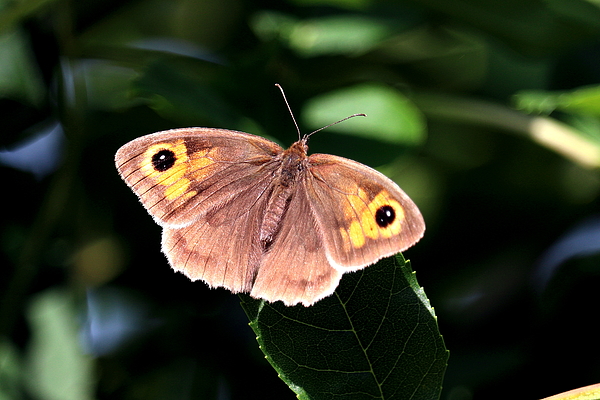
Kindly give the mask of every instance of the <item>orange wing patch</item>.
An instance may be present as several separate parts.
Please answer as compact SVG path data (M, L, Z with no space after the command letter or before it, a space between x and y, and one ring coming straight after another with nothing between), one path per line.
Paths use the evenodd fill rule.
M171 201L182 198L186 199L195 195L196 191L190 190L191 182L186 176L189 172L190 164L186 146L183 140L179 140L173 143L160 143L151 146L145 151L141 165L141 169L146 177L155 181L157 185L165 186L164 196ZM164 150L168 150L173 152L175 156L175 164L171 167L164 171L156 170L153 161L153 156Z
M349 222L349 228L341 227L340 232L345 241L349 241L353 248L360 248L364 246L368 239L376 240L380 237L387 238L397 235L402 231L402 223L405 219L404 208L384 190L380 192L371 200L365 191L359 188L357 196L348 196L349 202L346 204L344 212ZM394 221L390 224L384 227L378 225L376 217L376 212L384 206L388 206L392 208L396 215Z

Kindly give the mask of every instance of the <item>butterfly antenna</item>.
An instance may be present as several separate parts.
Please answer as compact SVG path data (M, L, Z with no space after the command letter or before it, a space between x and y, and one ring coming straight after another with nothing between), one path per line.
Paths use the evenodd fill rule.
M286 105L291 116L298 133L299 140L306 140L312 135L320 131L347 120L359 116L366 117L367 115L363 113L359 113L351 115L335 122L327 125L312 132L306 135L302 138L300 130L296 120L287 100L286 96L283 89L279 84L275 84L276 88L277 86L281 92Z
M357 113L344 118L333 123L327 125L312 132L305 136L307 138L316 133L320 131L347 120L359 116L366 117L367 115L363 113Z
M279 84L275 84L275 86L279 88L283 97L285 103L287 107L293 121L297 131L299 140L301 140L301 133L298 125L290 106L286 97L285 93L283 89Z

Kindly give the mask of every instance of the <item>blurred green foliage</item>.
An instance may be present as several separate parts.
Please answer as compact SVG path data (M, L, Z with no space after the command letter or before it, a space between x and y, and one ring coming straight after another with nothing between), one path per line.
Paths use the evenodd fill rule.
M290 0L281 2L234 0L142 0L134 1L0 0L0 163L5 203L0 232L0 399L187 399L191 398L276 399L295 398L261 353L236 296L195 283L171 272L159 249L160 231L118 176L113 164L114 151L131 139L154 131L187 126L206 126L241 130L269 137L287 146L298 137L275 83L282 85L305 133L355 113L367 113L367 118L354 118L310 137L311 151L345 156L380 169L399 183L421 208L428 226L424 240L406 252L432 304L450 356L441 398L457 400L543 397L600 381L600 352L592 322L600 307L596 292L600 281L600 223L597 216L600 191L600 5L593 0Z

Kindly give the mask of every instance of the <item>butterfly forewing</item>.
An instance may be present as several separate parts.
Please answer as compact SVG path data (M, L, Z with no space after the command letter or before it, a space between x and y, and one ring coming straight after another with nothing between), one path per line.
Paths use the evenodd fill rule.
M115 157L117 168L125 181L139 197L146 208L159 224L166 226L185 226L215 207L219 207L226 203L228 199L255 183L255 177L269 172L267 166L282 150L280 146L268 140L241 132L204 128L190 128L161 132L139 138L132 141L120 148Z

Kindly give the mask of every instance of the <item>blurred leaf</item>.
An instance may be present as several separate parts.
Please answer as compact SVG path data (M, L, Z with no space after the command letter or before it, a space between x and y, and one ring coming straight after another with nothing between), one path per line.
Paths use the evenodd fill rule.
M563 126L563 131L569 130L572 137L578 141L577 147L580 151L579 153L585 152L600 158L600 86L587 86L570 91L553 92L549 91L521 91L512 98L515 107L528 113L549 114L555 111L561 111L567 114L562 119L569 124ZM546 137L555 130L544 129ZM572 141L562 138L561 143L566 144ZM556 127L563 125L555 122ZM591 165L597 165L597 162Z
M554 111L558 110L570 113L593 114L591 115L600 116L600 86L597 85L578 88L574 90L557 92L532 90L518 92L514 97L515 108L531 113L549 114Z
M293 0L290 2L303 6L326 6L343 8L350 9L364 9L374 2L371 0Z
M251 24L256 34L264 40L278 38L299 54L306 57L311 57L325 55L344 55L355 56L363 54L378 45L380 41L392 34L392 29L384 21L366 16L354 15L341 15L311 19L299 20L280 13L265 11L255 15Z
M342 54L353 56L363 54L376 46L379 42L390 34L390 29L380 21L362 16L336 16L309 20L305 20L297 24L292 31L289 38L289 46L303 56L335 55Z
M413 21L414 27L402 31L381 42L375 50L369 55L387 63L401 64L410 71L410 76L417 80L421 86L428 87L460 89L467 89L480 86L489 73L490 45L480 36L476 35L463 27L449 26L431 26ZM413 17L414 21L419 17Z
M564 116L563 120L575 129L582 133L584 135L592 139L600 146L600 118L594 115L588 114L568 114Z
M551 10L555 12L556 14L580 23L584 23L585 25L598 27L600 18L600 8L598 3L594 4L594 0L544 0L544 4L548 6Z
M16 30L0 34L0 80L0 97L7 97L31 104L35 105L39 105L43 98L44 94L43 83L36 66L34 58L25 35L20 30Z
M137 105L141 102L140 99L132 99L130 95L130 88L133 80L138 77L138 73L134 69L111 61L97 60L84 60L76 66L76 74L75 78L79 80L80 87L85 88L87 106L92 109L107 110L120 110Z
M431 94L421 94L413 97L419 106L429 118L438 118L453 121L497 128L525 136L535 142L554 151L586 168L597 168L600 164L600 142L576 129L552 118L526 115L505 106L485 101L450 96Z
M55 2L57 0L23 0L25 1L0 2L0 25L0 34L13 28L27 18L31 17L34 13L38 12L51 3ZM6 7L4 3L9 3L11 6Z
M527 113L543 114L548 115L557 109L557 96L551 95L549 91L530 90L522 91L514 95L513 102L515 104L515 108L523 111Z
M383 260L363 270L345 275L335 294L310 307L286 307L280 302L268 303L243 296L243 305L262 350L279 375L301 399L415 399L432 400L439 397L448 354L437 326L436 318L427 298L417 282L414 273L401 255Z
M5 339L0 340L0 400L16 400L22 398L20 395L20 390L22 369L20 363L17 350L13 344Z
M146 99L150 107L165 118L177 121L184 126L188 125L207 124L217 127L236 129L235 122L239 116L227 101L223 99L218 91L211 89L207 77L215 74L214 64L201 62L202 67L191 73L187 70L164 62L159 61L150 65L143 74L134 84L134 91L135 95Z
M280 39L287 41L293 29L298 23L299 19L290 15L284 13L272 11L261 11L254 14L249 21L250 26L255 34L264 41Z
M173 17L177 7L182 2L163 2L159 0L147 0L143 1L133 1L123 2L120 7L116 7L99 19L80 36L80 44L87 46L108 46L120 52L127 51L129 47L145 38L168 36L172 34L174 23ZM83 10L85 8L82 4L79 9ZM94 9L88 2L88 8ZM103 51L101 48L94 51Z
M32 337L28 350L26 367L27 371L26 380L31 393L38 399L45 400L84 400L93 398L93 385L92 370L93 364L91 358L83 353L80 344L78 328L76 321L77 317L73 308L72 298L62 289L50 289L40 294L31 302L27 315L32 333Z
M600 30L600 10L582 0L551 1L521 0L488 1L472 0L462 0L459 7L456 2L443 0L415 0L419 3L434 10L452 17L457 20L495 36L521 51L539 55L546 54L565 48L582 39L597 34Z
M317 129L332 123L342 116L347 116L357 113L365 113L368 117L356 117L349 121L334 125L329 129L365 138L374 139L389 143L411 145L420 144L425 138L425 122L423 116L414 104L398 91L386 86L378 84L363 84L341 89L315 97L308 101L302 113L303 118L310 127Z

